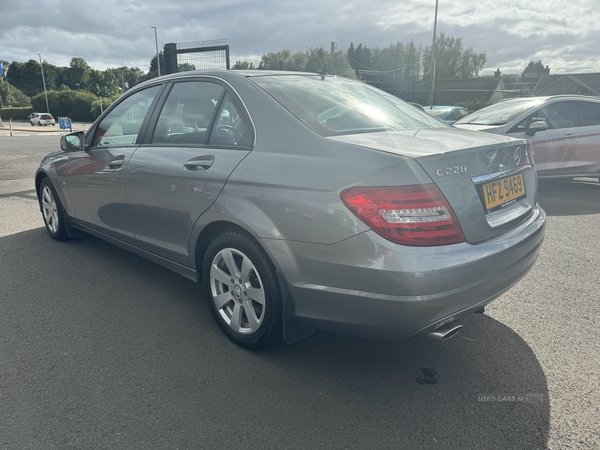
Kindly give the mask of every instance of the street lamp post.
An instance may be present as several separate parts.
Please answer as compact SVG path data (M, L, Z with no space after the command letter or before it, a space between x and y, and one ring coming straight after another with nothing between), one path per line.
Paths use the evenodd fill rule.
M155 36L156 52L157 62L158 72L158 76L161 76L161 71L159 54L159 50L157 38L157 28L155 27L150 27L154 29Z
M97 84L96 86L100 102L101 114L103 114L103 104L102 100L101 91L99 85Z
M42 75L43 85L45 95L45 99L47 108L47 113L49 113L48 97L47 94L46 87L45 78L44 74L42 61L41 54L38 54L40 61L41 71Z
M434 104L435 80L435 54L436 32L437 23L438 3L439 0L436 0L435 12L434 21L434 27L432 49L430 75L431 79L430 81L429 104L432 105Z

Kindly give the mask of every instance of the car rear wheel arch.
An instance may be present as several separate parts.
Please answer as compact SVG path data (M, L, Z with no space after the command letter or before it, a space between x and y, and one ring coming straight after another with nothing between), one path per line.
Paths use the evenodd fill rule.
M250 233L246 230L238 225L227 221L219 221L211 223L204 228L197 239L195 247L195 267L197 274L198 283L202 285L204 283L203 276L203 266L206 250L214 238L221 233L232 230L233 231L237 231L247 235L249 238L254 239Z

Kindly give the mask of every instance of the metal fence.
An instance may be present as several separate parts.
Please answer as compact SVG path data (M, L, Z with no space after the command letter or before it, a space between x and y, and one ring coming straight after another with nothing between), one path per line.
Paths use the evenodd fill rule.
M229 46L225 38L220 40L202 41L186 43L169 43L164 46L165 70L166 74L192 70L230 69L230 63Z

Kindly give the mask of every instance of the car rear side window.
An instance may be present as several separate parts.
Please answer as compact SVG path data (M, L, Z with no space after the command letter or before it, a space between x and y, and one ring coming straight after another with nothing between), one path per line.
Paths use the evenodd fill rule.
M583 127L590 126L600 125L600 103L590 102L585 102L581 101L577 103L579 107L579 126Z
M227 92L221 104L216 121L209 137L209 145L240 146L251 146L251 137L250 130L246 122L239 112L230 94Z
M160 86L154 86L135 93L123 100L103 118L99 125L94 139L93 146L128 145L135 144L143 121L154 99L159 91Z

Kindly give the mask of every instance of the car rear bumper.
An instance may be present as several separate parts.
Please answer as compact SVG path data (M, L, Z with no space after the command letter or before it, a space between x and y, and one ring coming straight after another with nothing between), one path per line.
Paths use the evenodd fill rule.
M285 276L293 302L295 318L305 327L334 333L389 340L400 339L429 332L446 323L457 320L491 302L521 279L532 267L539 253L545 230L545 212L537 206L527 221L514 230L500 237L475 245L464 243L438 247L406 247L389 242L372 231L365 232L334 245L321 245L289 242L289 247L295 258L295 265L289 264L289 255L278 259L277 253L272 254L279 269Z

